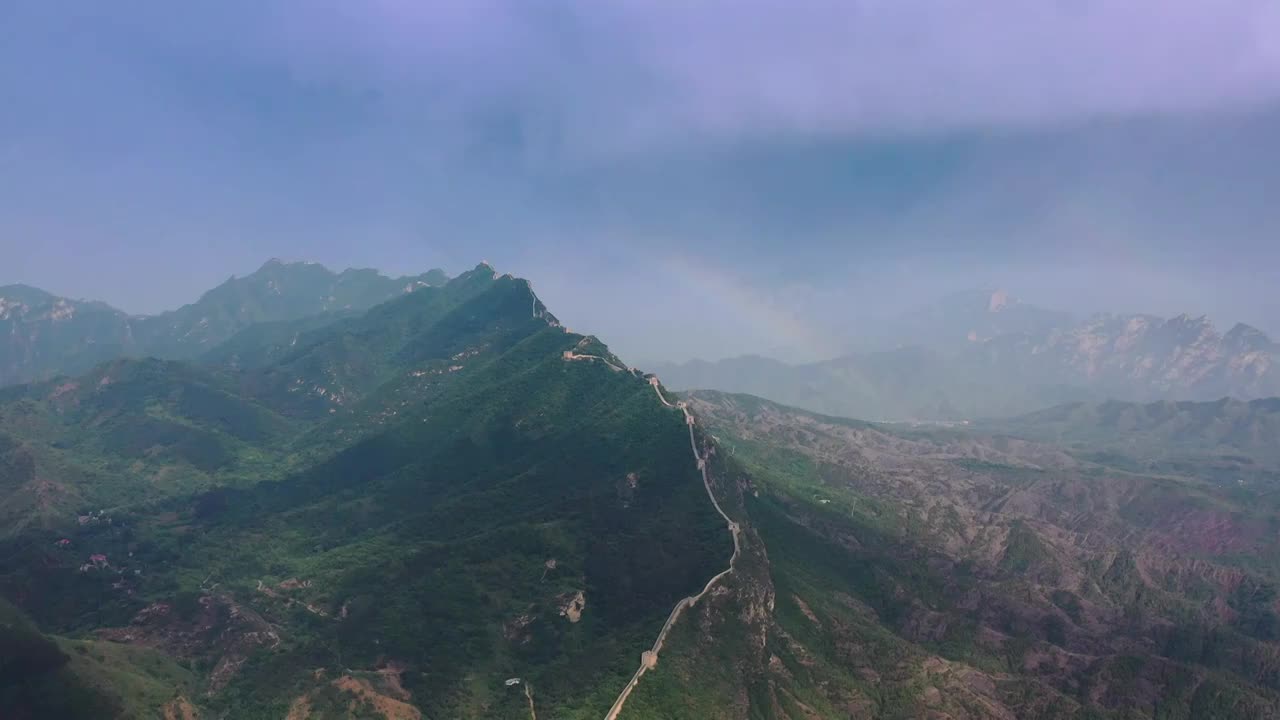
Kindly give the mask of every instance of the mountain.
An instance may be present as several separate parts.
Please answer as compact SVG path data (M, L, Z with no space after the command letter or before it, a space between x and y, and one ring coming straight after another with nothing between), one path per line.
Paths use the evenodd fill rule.
M395 278L386 277L371 269L350 269L335 274L317 263L287 263L272 259L254 273L244 278L232 278L201 296L200 300L174 311L146 319L141 334L152 354L170 358L193 358L255 323L293 320L328 312L364 310L404 293L426 286L440 285L447 280L442 271L434 270L419 276Z
M1222 335L1207 318L1182 315L1167 320L1145 315L1118 316L1102 315L1070 328L1060 329L1038 336L1027 334L1008 334L981 344L974 352L975 363L1019 377L1054 377L1064 384L1087 386L1127 399L1146 400L1161 398L1188 399L1214 399L1227 395L1248 399L1280 393L1280 372L1273 367L1278 347L1259 331L1241 323Z
M0 709L19 718L382 718L804 720L847 717L1066 720L1280 717L1278 586L1275 403L1074 404L1000 424L886 425L819 415L749 396L700 391L676 398L657 377L629 367L596 338L567 331L524 281L482 264L442 284L401 292L374 307L253 323L191 360L115 357L79 375L0 388ZM829 369L847 388L872 377L912 392L942 352L904 349ZM739 366L744 374L777 364L752 358Z
M952 320L935 313L903 325L919 343L881 352L856 354L808 365L791 365L759 358L739 358L710 363L696 362L655 367L674 389L704 388L753 394L816 411L846 416L887 419L959 419L1018 415L1056 404L1112 398L1141 402L1160 400L1214 400L1227 396L1246 400L1280 395L1280 348L1263 333L1242 323L1221 334L1207 318L1182 315L1168 320L1145 315L1099 315L1082 322L1053 325L1066 316L1032 309L1010 315L1014 320L1004 325L974 320L974 302L960 303ZM1000 317L1012 302L1000 293L988 297L991 318ZM959 345L955 341L962 331L968 339ZM934 334L916 335L929 326Z
M117 359L80 377L9 388L1 394L0 501L10 533L0 544L0 592L53 636L154 652L195 669L194 690L172 689L211 717L525 717L532 699L550 717L598 717L605 714L677 602L702 590L733 554L733 541L707 495L689 442L700 435L644 376L627 368L596 339L565 331L525 282L482 265L444 284L401 295L364 313L304 332L290 350L248 367L203 367L175 361Z
M131 316L102 303L67 299L22 285L0 287L0 386L84 372L104 360L125 356L155 356L170 359L192 359L247 328L262 322L295 320L327 313L361 311L418 287L443 284L447 279L439 269L414 277L390 278L371 270L348 270L336 274L315 263L285 263L274 259L246 278L234 277L204 294L199 300L180 309L153 316Z
M1280 480L1276 465L1280 465L1280 398L1269 398L1246 402L1225 398L1211 402L1162 402L1143 404L1109 401L1101 403L1072 403L1013 418L979 423L974 426L984 431L1052 443L1065 448L1084 448L1098 458L1115 463L1127 458L1130 468L1142 472L1189 474L1206 479L1236 483Z
M0 386L51 376L63 372L82 372L105 360L135 351L138 345L133 332L132 321L124 313L101 303L60 298L27 286L16 285L0 287Z

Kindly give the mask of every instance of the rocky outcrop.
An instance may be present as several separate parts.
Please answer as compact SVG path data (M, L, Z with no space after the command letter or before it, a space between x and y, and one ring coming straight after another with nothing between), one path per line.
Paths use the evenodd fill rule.
M1273 372L1273 361L1277 348L1260 330L1239 323L1224 335L1205 317L1177 316L1168 320L1146 315L1098 316L1076 326L1056 329L1041 338L1010 337L992 340L987 356L997 368L1003 361L1027 359L1033 366L1039 364L1044 379L1096 388L1117 396L1138 399L1174 398L1183 399L1215 399L1226 395L1248 399L1280 392L1280 377Z
M193 607L179 608L169 603L156 603L143 608L126 627L97 630L98 637L116 642L141 645L157 649L172 657L184 660L204 659L214 664L208 679L207 692L212 695L226 686L238 673L251 654L259 648L273 649L280 644L280 637L277 631L256 612L223 595L205 595L196 600Z

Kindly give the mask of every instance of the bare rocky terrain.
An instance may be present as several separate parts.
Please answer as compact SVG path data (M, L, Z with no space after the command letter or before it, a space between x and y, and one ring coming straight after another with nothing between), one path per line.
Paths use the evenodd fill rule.
M907 429L818 416L753 398L705 392L692 395L689 408L719 440L718 475L734 479L751 540L761 545L728 596L696 619L706 634L685 639L689 672L724 649L723 633L755 616L763 665L738 686L747 708L768 704L779 717L1082 718L1205 718L1280 717L1280 643L1276 621L1275 509L1268 493L1249 493L1186 476L1133 473L1103 465L1056 445L958 430ZM770 598L766 606L749 602L752 596Z

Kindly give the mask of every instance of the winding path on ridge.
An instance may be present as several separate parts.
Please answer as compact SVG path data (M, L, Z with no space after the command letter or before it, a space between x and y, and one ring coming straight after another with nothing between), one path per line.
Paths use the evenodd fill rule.
M615 372L627 372L627 370L600 356L587 354L579 354L571 350L565 352L563 356L565 360L573 361L580 360L589 360L601 362ZM666 402L664 398L663 402Z
M659 654L672 627L686 608L693 607L723 578L733 572L740 554L740 527L724 512L712 490L707 469L707 460L699 451L694 431L695 419L683 401L673 404L663 394L657 376L649 376L648 381L662 404L669 408L680 410L684 415L689 434L691 448L707 494L716 511L725 521L732 537L734 548L728 568L711 578L697 595L684 598L677 603L668 617L650 650L642 653L640 665L611 707L604 720L616 720L630 695L646 672L656 666ZM615 372L629 372L639 376L639 371L618 366L606 358L597 355L581 354L574 351L583 346L581 341L574 350L565 351L562 358L566 361L599 361ZM534 304L534 316L540 318L535 295ZM529 696L530 704L532 713L532 697Z
M616 720L629 696L646 672L656 666L659 654L672 627L686 608L693 607L723 578L734 570L740 553L740 528L724 511L715 497L709 481L706 458L700 454L694 432L695 419L683 401L673 404L663 396L658 379L650 376L649 381L661 402L667 407L681 410L684 414L689 433L691 448L707 493L715 509L725 521L732 535L734 549L728 568L711 578L697 595L684 598L678 602L667 619L650 650L643 652L640 665L628 683L617 698L604 720Z
M668 617L651 648L642 654L640 665L611 707L604 720L616 720L630 695L646 672L656 666L659 654L671 629L686 608L693 607L723 578L734 571L740 552L740 527L724 512L712 490L707 469L707 460L699 451L694 430L695 420L684 402L671 403L663 394L657 377L651 375L648 380L661 403L666 407L680 410L684 415L689 434L691 448L707 494L718 514L723 518L731 532L734 548L728 568L711 578L697 595L684 598L677 603ZM563 356L566 361L600 361L614 371L626 371L605 358L594 355L579 354L573 351L566 351Z

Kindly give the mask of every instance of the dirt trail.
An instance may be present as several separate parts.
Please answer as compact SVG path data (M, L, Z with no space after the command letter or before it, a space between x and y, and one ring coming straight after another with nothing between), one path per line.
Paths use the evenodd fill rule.
M524 685L524 691L528 701L531 718L531 720L537 720L537 719L533 696L529 685L526 681Z
M668 407L681 410L684 414L689 433L691 447L707 493L715 509L725 521L732 535L734 549L728 568L710 579L701 592L694 596L684 598L677 603L658 635L651 649L642 654L640 665L607 714L604 720L616 720L629 696L646 672L656 666L659 654L670 630L686 608L694 606L723 578L733 571L740 554L740 528L724 511L715 497L709 481L706 458L699 452L694 431L695 420L683 401L673 405L662 393L657 377L650 377L649 381L661 402Z

